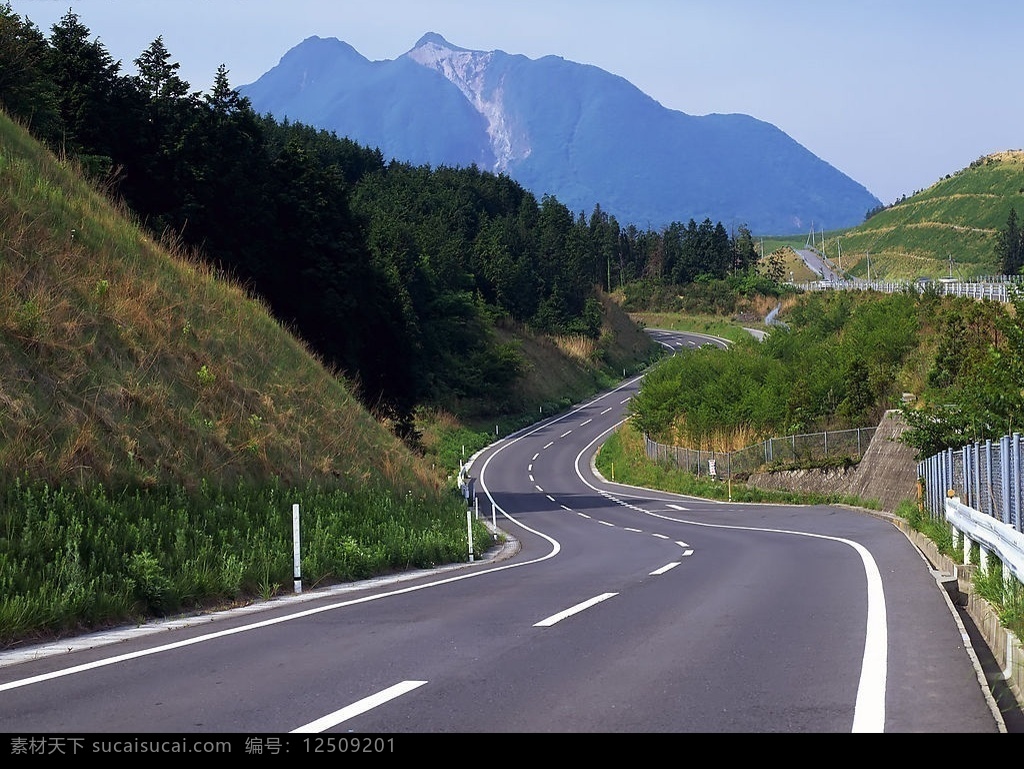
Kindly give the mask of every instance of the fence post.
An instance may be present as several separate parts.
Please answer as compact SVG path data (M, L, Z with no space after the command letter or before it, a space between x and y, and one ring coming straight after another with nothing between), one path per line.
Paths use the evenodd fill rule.
M1020 511L1021 509L1021 445L1019 433L1013 433L1012 469L1013 479L1013 506L1011 523L1017 531L1022 531Z
M964 445L961 450L961 459L963 479L963 487L961 496L965 503L969 507L975 507L972 503L972 481L970 469L971 468L970 453L970 445Z
M992 443L991 439L986 439L985 446L985 463L986 469L985 473L986 483L986 493L987 499L985 512L991 517L995 516L993 500L992 477L993 468L992 463Z
M1000 439L1000 457L1001 485L1000 518L1003 523L1012 525L1012 521L1009 492L1010 488L1010 441L1009 436L1002 436Z

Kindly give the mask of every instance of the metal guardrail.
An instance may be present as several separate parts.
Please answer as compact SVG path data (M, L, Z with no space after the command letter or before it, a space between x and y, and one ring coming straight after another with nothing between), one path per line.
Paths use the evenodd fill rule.
M975 443L958 449L948 449L918 463L918 474L924 485L924 506L933 517L942 517L946 511L946 500L951 492L960 499L963 505L995 519L1019 532L1024 531L1021 512L1024 501L1024 486L1022 482L1022 445L1020 433L1014 433L998 440Z
M919 463L918 471L923 487L922 505L932 517L947 522L955 534L963 537L963 563L969 563L971 544L977 542L983 567L991 553L999 559L1004 569L1004 577L1009 573L1020 583L1024 583L1024 522L1022 514L1024 503L1024 484L1022 480L1022 440L1018 432L994 442L990 440L940 452Z

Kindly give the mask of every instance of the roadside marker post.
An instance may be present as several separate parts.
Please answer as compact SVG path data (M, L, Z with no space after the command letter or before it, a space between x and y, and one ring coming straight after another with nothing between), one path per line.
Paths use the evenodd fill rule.
M293 504L293 557L294 579L294 592L297 594L302 592L300 550L300 525L299 504Z

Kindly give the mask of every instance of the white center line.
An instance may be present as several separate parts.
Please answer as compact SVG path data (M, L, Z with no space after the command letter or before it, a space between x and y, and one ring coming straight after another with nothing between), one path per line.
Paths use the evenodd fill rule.
M558 622L616 595L618 593L605 593L579 604L564 611L551 616L535 624L534 627L550 627Z
M404 681L380 692L295 729L290 733L318 733L323 731L407 693L427 683L426 681Z
M655 576L663 574L680 565L680 562L674 562L666 565L650 573L651 576Z

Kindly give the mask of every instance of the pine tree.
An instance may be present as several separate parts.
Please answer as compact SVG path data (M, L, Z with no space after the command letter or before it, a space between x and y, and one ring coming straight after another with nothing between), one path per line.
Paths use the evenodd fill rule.
M1005 228L997 234L997 253L1003 274L1008 275L1018 275L1024 265L1024 236L1019 225L1015 208L1011 208Z

